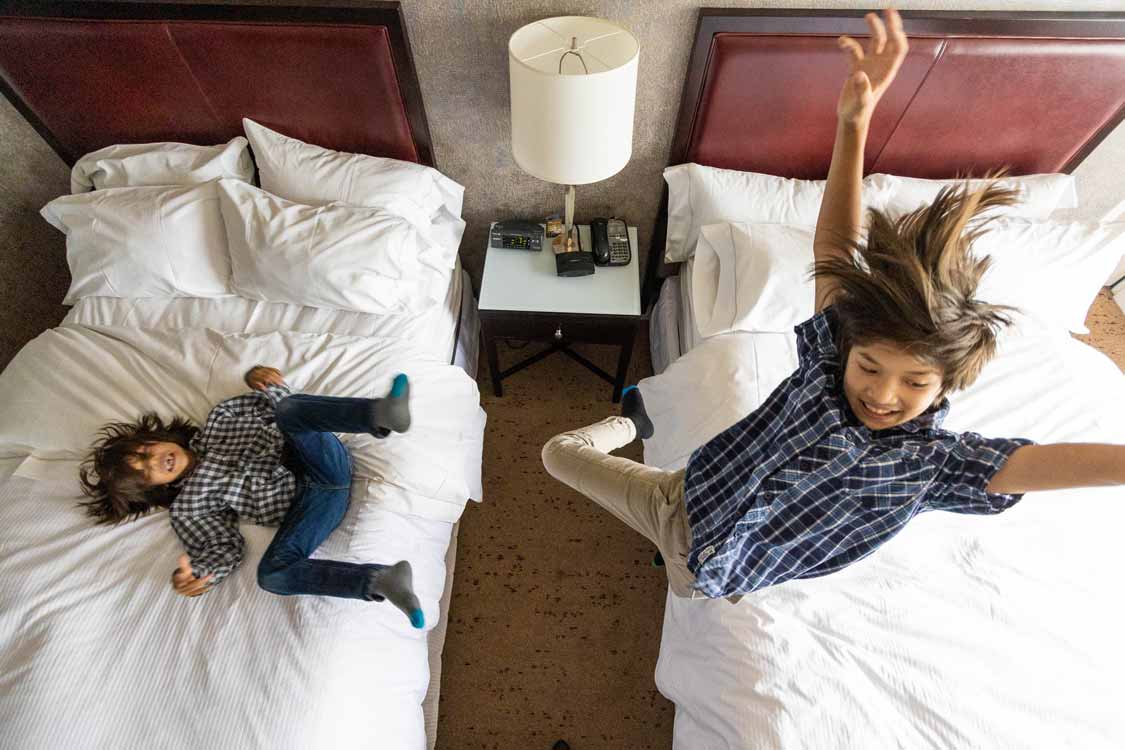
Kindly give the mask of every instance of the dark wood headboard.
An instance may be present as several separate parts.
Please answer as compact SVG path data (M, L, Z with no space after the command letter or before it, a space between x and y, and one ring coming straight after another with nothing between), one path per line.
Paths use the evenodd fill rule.
M398 2L335 3L329 7L113 2L46 2L42 0L0 0L0 90L70 166L86 152L112 144L174 141L213 146L242 133L241 117L248 117L288 135L328 148L407 160L434 166L430 135L404 21Z
M881 101L869 133L864 171L940 179L980 173L1003 166L1013 174L1072 171L1125 116L1125 13L959 12L903 11L903 18L911 49L896 80ZM835 130L835 103L848 66L834 39L840 35L868 36L862 11L803 11L706 9L700 11L668 165L694 162L711 166L807 179L825 179L829 167ZM667 189L649 253L644 295L646 309L655 298L661 278L672 271L663 261L667 211Z

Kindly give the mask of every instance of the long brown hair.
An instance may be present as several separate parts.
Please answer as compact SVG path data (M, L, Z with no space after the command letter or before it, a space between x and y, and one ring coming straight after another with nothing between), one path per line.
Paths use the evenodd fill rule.
M97 523L113 524L139 517L158 507L168 507L178 492L177 484L149 486L144 481L142 472L134 468L130 461L143 458L142 450L144 446L160 442L173 442L190 452L189 443L199 429L187 419L177 417L166 423L154 413L147 413L134 423L111 423L101 429L90 453L80 466L79 475L83 493L91 499L80 504Z
M932 203L894 220L872 208L866 242L843 240L853 253L851 258L839 256L814 263L813 276L830 278L839 286L833 305L838 319L838 348L845 366L852 346L881 342L891 343L940 369L943 375L942 395L968 387L995 353L997 332L1012 321L1007 314L1015 308L985 303L974 298L979 281L990 265L989 257L975 258L971 252L973 242L989 228L989 210L1014 203L1018 194L992 180L981 189L973 190L967 181L943 188Z

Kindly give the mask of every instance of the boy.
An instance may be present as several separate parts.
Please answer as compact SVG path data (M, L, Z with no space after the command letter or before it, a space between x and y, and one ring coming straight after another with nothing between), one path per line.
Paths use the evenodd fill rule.
M179 418L166 425L154 414L145 415L137 424L108 424L80 471L87 511L101 523L116 523L160 507L169 507L172 526L188 553L181 556L171 582L176 593L191 597L206 593L242 562L243 542L237 526L239 518L279 529L258 566L259 586L278 595L307 594L390 602L404 613L415 628L424 628L424 615L412 590L412 570L407 560L391 566L308 559L342 520L349 503L352 459L333 432L368 433L380 438L409 429L409 384L405 374L396 376L390 394L382 399L340 398L292 395L277 369L255 365L243 378L253 392L223 401L211 410L202 430Z
M654 431L635 386L624 394L622 415L554 438L543 447L543 464L552 475L596 501L656 544L675 595L738 599L742 595L786 580L831 574L873 552L920 512L937 509L963 513L998 513L1013 505L1028 491L1125 483L1125 446L1084 444L1034 445L1023 439L987 439L973 433L953 434L939 427L949 407L945 394L970 385L995 350L996 330L1009 322L1002 310L972 298L988 262L972 260L968 249L984 224L974 218L990 207L1011 202L1013 194L994 185L979 192L946 190L929 206L893 223L874 210L866 243L860 243L863 150L872 112L904 59L908 46L897 11L886 11L886 26L875 13L866 16L872 37L867 51L849 37L838 40L853 69L840 94L835 145L814 239L815 316L796 328L800 366L753 412L694 452L684 471L665 472L606 453Z

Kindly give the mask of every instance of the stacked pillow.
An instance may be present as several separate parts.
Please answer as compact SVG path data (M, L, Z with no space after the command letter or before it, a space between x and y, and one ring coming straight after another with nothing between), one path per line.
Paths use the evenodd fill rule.
M694 257L692 304L700 335L707 337L731 331L786 332L812 315L814 306L811 271L813 235L824 183L793 180L682 164L669 182L669 259L683 254L693 231L697 239L686 257ZM1088 333L1083 321L1098 292L1125 254L1125 223L1052 222L1048 218L1055 210L1077 206L1073 177L1067 175L1035 175L1001 180L1022 195L1019 204L998 209L996 219L973 247L977 256L989 256L993 260L978 289L978 300L1017 308L1019 322L1076 333ZM865 180L865 202L895 218L929 203L950 180L930 180L874 175ZM673 235L673 225L692 228ZM767 196L774 202L770 207L761 202ZM724 193L714 189L721 184L728 188Z
M688 163L665 168L664 178L668 186L668 214L665 259L671 263L684 261L693 256L700 231L706 225L729 222L750 223L782 223L815 227L824 193L826 181L793 179L758 173L723 169ZM1034 220L1046 219L1053 211L1078 207L1073 176L1064 173L1004 178L1000 184L1018 191L1020 198L1018 204L1004 209L1004 214ZM863 179L863 205L867 208L876 208L894 218L931 203L943 187L960 182L956 180L931 180L875 174ZM974 185L982 184L984 180L973 180Z
M135 297L219 297L237 294L248 298L372 313L420 311L442 300L465 226L460 217L463 188L430 167L397 160L331 151L290 138L245 119L246 136L215 147L167 143L110 146L82 157L72 169L72 195L60 197L43 208L40 214L67 235L67 254L73 280L64 303L71 304L86 296ZM254 167L249 148L258 156L262 190L252 186Z

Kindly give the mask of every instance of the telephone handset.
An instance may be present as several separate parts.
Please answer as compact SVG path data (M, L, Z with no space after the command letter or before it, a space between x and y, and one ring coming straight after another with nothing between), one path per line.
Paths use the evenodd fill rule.
M621 219L613 218L605 219L600 218L591 220L591 233L594 261L597 265L610 266L619 266L628 265L631 261L631 250L628 232L625 222Z

